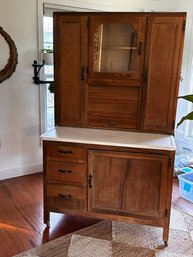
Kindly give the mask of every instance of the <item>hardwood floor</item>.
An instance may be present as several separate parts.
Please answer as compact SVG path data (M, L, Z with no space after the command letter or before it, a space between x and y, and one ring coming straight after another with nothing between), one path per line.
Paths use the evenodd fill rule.
M51 213L51 225L49 231L43 223L42 180L42 174L38 173L36 174L0 181L0 257L10 257L19 253L66 234L98 222L98 220L90 219L79 217L73 217L73 216ZM174 178L173 188L172 205L178 209L193 215L193 204L179 197L178 192L178 180Z
M23 251L27 250L58 237L98 222L98 220L70 216L53 213L52 212L50 222L51 224L50 229L47 229L43 222L43 205L42 174L38 173L36 174L0 181L0 257L9 257L17 254Z

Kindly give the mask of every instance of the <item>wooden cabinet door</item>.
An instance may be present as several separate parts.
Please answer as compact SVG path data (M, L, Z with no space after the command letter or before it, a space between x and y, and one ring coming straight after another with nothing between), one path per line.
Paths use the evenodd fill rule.
M180 79L180 67L182 52L184 30L183 32L184 17L177 17L149 17L148 22L147 47L146 52L145 71L147 80L145 86L147 91L143 94L145 105L144 111L143 130L146 131L173 133L175 121L178 87Z
M143 15L126 14L120 13L102 14L94 14L89 17L89 78L118 79L141 79L143 71L144 51L145 47L146 25L146 17Z
M54 52L55 94L55 121L56 125L60 125L81 126L84 122L85 116L85 87L87 60L87 16L59 14L57 12L54 17Z
M155 217L159 217L163 215L166 202L168 171L168 157L163 155L141 154L133 154L116 152L94 151L89 151L88 171L89 179L89 187L88 191L89 201L88 207L89 211L99 212L113 214L118 214L127 215L127 213L139 215L145 215Z

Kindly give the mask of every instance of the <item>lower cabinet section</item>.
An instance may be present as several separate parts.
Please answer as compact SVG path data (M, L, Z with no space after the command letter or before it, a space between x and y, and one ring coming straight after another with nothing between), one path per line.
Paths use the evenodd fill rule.
M174 151L124 147L69 143L50 141L43 141L44 157L44 222L49 226L50 212L56 212L87 216L102 219L108 219L145 224L163 227L163 239L166 243L168 239L170 213L173 169Z

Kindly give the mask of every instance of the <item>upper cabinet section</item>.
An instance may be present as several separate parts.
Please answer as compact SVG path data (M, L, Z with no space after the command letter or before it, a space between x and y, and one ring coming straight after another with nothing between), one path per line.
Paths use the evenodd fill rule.
M173 134L174 130L180 77L186 17L185 13L117 13L83 13L55 12L54 17L54 59L55 103L55 119L56 125L61 126L100 128Z
M145 47L146 25L146 18L144 17L132 16L132 14L120 14L115 16L105 15L92 15L89 19L89 78L102 78L106 79L111 78L118 78L141 79L143 70L144 52Z

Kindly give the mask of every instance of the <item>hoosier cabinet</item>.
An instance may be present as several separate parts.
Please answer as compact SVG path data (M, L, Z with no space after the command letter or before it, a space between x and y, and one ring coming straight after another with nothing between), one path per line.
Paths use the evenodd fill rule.
M173 135L174 131L177 99L180 77L182 53L186 18L186 13L67 13L54 13L54 75L55 97L55 117L56 127L42 136L43 141L44 175L44 222L49 225L49 212L56 212L81 215L103 219L108 219L145 224L163 227L163 239L166 244L168 240L171 200L172 184L175 145Z

